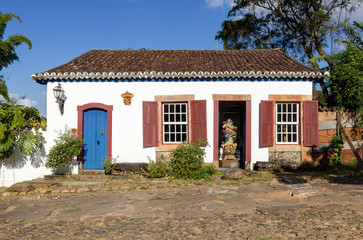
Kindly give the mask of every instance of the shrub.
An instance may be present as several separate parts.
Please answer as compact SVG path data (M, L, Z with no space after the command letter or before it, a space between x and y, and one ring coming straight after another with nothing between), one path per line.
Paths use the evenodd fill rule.
M172 151L170 157L170 161L167 160L163 155L158 159L154 161L149 158L148 156L149 162L147 169L149 177L154 178L161 178L171 176L176 178L191 179L199 180L200 179L208 179L216 172L216 168L212 165L205 166L203 167L205 152L204 148L202 146L208 145L207 141L203 140L197 140L193 143L184 143L180 145Z
M361 169L360 165L357 159L355 159L355 160L347 162L346 162L342 164L344 169L354 171L360 171Z
M213 165L208 165L204 167L206 171L206 172L208 175L212 175L217 172L217 170L215 166Z
M105 174L108 175L112 173L112 169L113 171L115 168L115 163L118 157L115 158L111 157L107 157L104 159L102 159L102 163L103 167L105 170Z
M168 160L163 157L165 156L161 155L162 156L158 159L157 159L154 161L149 157L148 156L149 162L147 169L150 178L162 178L168 176L170 173L170 164Z
M203 178L207 178L213 173L212 167L203 167L205 152L204 148L201 147L208 144L206 140L197 140L193 143L184 143L180 145L171 152L171 163L170 161L171 169L171 175L177 178L192 179L198 180Z
M78 136L71 135L71 129L66 128L64 132L65 133L59 132L57 140L55 140L56 144L50 149L45 165L48 168L55 170L61 167L66 168L67 173L70 173L70 167L74 157L80 154L82 149L82 140L80 140Z
M331 165L334 167L340 166L341 165L341 161L340 156L344 143L344 141L341 135L338 135L333 138L330 145L332 150L331 151L332 156L331 157Z

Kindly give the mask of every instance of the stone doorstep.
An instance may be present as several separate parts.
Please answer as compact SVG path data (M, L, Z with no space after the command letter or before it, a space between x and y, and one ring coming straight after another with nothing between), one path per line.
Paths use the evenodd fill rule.
M254 166L254 170L261 171L267 171L271 170L275 167L280 167L280 166L278 163L274 162L263 162L257 161L255 165Z

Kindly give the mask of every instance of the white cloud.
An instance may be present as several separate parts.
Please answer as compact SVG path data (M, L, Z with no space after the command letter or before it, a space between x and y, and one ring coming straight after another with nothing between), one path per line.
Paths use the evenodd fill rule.
M230 7L234 6L233 5L233 0L205 0L206 3L208 7L217 8L215 7L220 7L224 5L226 5Z
M24 98L19 96L18 94L13 93L9 93L9 97L12 98L16 99L18 104L21 105L23 105L27 107L34 107L38 106L38 102L24 97Z

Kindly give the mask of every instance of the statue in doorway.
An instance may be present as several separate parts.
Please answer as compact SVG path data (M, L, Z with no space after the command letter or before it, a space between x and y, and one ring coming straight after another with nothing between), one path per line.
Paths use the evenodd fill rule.
M236 156L235 155L237 147L237 143L235 143L235 142L237 135L237 128L238 127L234 126L232 119L228 119L227 121L224 121L222 126L223 130L222 129L223 136L223 140L221 146L223 150L223 160L236 160Z

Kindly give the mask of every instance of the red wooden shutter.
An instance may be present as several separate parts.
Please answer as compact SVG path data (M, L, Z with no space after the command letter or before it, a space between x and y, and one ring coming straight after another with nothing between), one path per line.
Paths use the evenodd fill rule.
M319 101L316 100L312 101L304 101L303 104L303 124L304 122L303 129L303 136L304 146L318 146L319 144L319 130L318 109L318 102Z
M191 141L193 142L198 139L207 139L207 129L206 108L206 100L192 100L191 103L191 132L192 136L191 137Z
M261 101L260 110L260 146L264 146L265 147L269 146L273 146L273 125L274 127L273 118L274 101Z
M158 146L158 102L154 101L144 101L143 104L143 146L146 147L154 146Z

